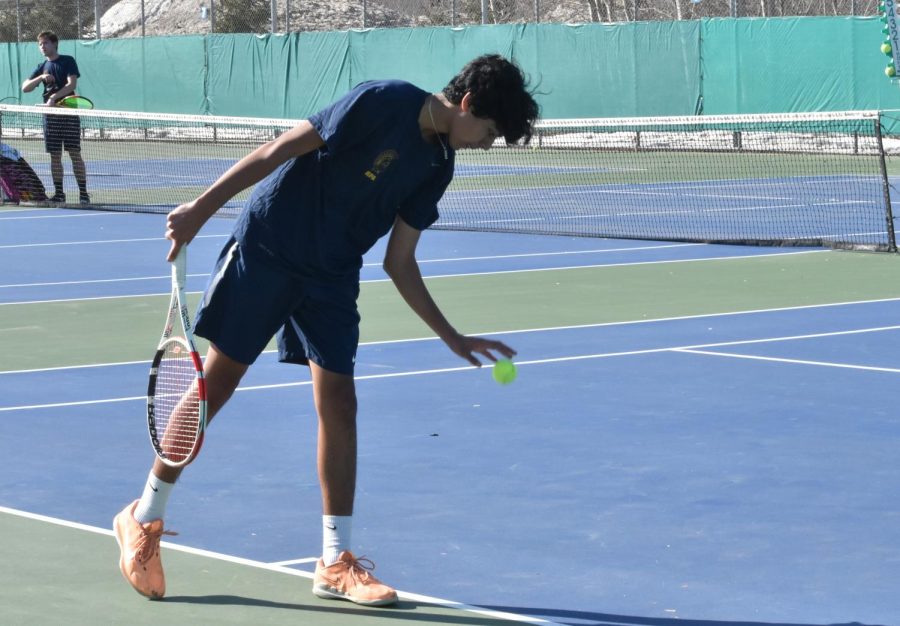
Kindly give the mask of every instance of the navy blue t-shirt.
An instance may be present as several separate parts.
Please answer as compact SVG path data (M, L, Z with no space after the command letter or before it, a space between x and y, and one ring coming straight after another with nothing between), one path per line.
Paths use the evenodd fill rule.
M44 84L43 101L45 102L57 91L67 84L69 76L81 77L76 62L72 56L64 55L59 55L55 60L41 62L28 78L33 79L42 74L48 73L54 76L55 80L54 84Z
M237 222L234 237L248 248L260 250L298 275L323 280L358 279L363 254L391 228L397 215L410 226L423 231L438 219L437 204L453 176L454 152L449 148L446 157L441 147L424 141L417 119L429 93L403 81L372 81L357 86L340 99L308 119L326 143L321 149L286 162L258 184Z

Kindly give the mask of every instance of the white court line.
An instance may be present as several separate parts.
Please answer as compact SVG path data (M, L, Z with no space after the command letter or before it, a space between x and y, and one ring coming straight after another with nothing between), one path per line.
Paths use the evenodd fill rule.
M279 566L301 565L304 564L315 563L318 561L318 557L308 557L304 558L294 559L288 560L269 563L270 565Z
M630 190L636 187L641 189L681 191L687 189L710 189L714 191L723 186L729 188L739 187L760 188L760 179L731 179L716 179L700 181L661 183L646 183L637 185L625 183L616 185L584 184L553 188L532 186L521 186L502 191L497 190L491 197L529 197L535 192L543 192L550 196L568 193L571 189L584 193L613 190ZM764 187L795 187L799 184L821 186L823 179L830 183L852 182L861 179L870 179L877 182L881 178L877 176L850 176L837 175L833 176L811 176L793 177L789 180L765 181ZM474 196L483 197L483 190L471 189L461 189L447 191L444 197L463 196ZM680 195L675 192L666 195Z
M0 306L27 305L46 304L76 302L84 301L84 302L115 299L127 299L153 297L168 295L168 293L158 293L124 295L114 296L101 296L81 298L73 298L49 300L28 301L14 302L0 302ZM188 296L203 293L198 291L186 292Z
M584 324L564 326L543 327L513 330L491 331L480 331L471 334L475 335L508 335L622 326L678 321L688 321L698 319L796 311L821 308L827 308L896 302L900 302L900 297L890 298L804 305L763 309L747 310L658 318ZM0 371L0 375L23 374L95 368L150 364L150 360L131 361L74 365L20 370ZM359 347L431 341L440 341L436 336L362 342ZM278 350L266 350L261 354L274 354Z
M416 259L419 264L467 261L546 257L551 256L566 256L588 254L599 254L638 251L687 247L708 246L712 244L700 243L675 243L666 244L630 247L567 251L545 252L464 257L429 259ZM380 267L382 262L364 264L363 267Z
M486 609L449 600L401 591L397 591L400 599L429 604L491 618L514 622L552 626L564 626L563 624L536 617ZM268 563L180 545L165 541L159 544L167 549L193 555L307 579L313 579L314 573L283 566L277 563ZM111 537L115 536L112 530L87 525L1 506L0 512L30 520L43 522L73 529Z
M611 253L689 247L706 246L710 244L696 243L676 243L659 245L590 250L531 253L485 256L447 258L429 259L418 259L418 264L457 262L522 258L529 258ZM149 281L153 280L170 279L170 275L159 276L63 281L14 284L0 284L0 288L23 288L70 285L103 284L105 283ZM381 262L365 263L362 267L381 267ZM188 277L208 277L209 273L199 273L197 274L189 274Z
M14 407L0 407L0 412L7 412L19 410L30 410L60 408L68 408L78 406L85 406L136 401L146 401L147 396L137 396L113 398L93 400L87 400L70 402L52 403L37 405L22 405Z
M49 219L95 217L120 216L128 215L125 213L102 212L93 212L87 213L79 213L43 215L7 215L6 212L0 214L4 217L0 217L0 221L23 220ZM15 210L14 212L33 212L51 210L55 210L51 208L37 207L33 208L24 208ZM55 211L62 211L59 208Z
M871 204L867 201L840 201L836 202L826 202L795 204L782 204L778 205L770 204L735 207L724 207L697 209L691 208L680 208L661 210L635 211L625 210L617 212L589 213L583 214L579 218L598 218L640 216L688 215L764 211L780 209L800 208L810 206L830 206L843 207L849 204ZM634 195L663 195L646 192L615 192L619 193L626 193ZM838 235L820 235L824 239ZM573 216L563 216L562 219L573 219ZM514 219L509 221L519 221Z
M486 272L474 272L458 274L445 274L424 276L425 280L452 278L460 278L512 274L578 270L589 269L598 269L667 264L694 263L754 259L763 259L774 257L794 255L819 254L834 251L825 249L813 249L811 250L797 250L773 253L760 253L730 256L689 258L631 262L591 264L572 266L531 268L511 270L501 270ZM361 281L365 283L371 283L390 282L390 278Z
M98 284L128 282L134 282L158 280L171 280L171 274L165 275L141 277L102 279L96 279L72 281L65 281L34 283L12 284L0 284L0 289L7 288L24 288L53 286L76 285ZM188 274L187 278L208 277L208 273L200 273L196 274Z
M700 350L694 349L673 349L674 352L742 359L806 365L811 365L838 368L894 373L900 373L900 369L870 366L852 365L839 363L772 357Z
M497 271L433 275L425 276L425 280L461 278L513 274L609 268L682 263L742 260L749 259L763 259L782 256L829 253L834 251L825 249L805 250L717 257L704 257L683 259L579 265L575 266L548 267ZM159 292L161 293L87 297L33 301L7 302L0 302L0 306L27 305L93 301L102 300L168 296L170 292ZM369 284L391 282L390 278L362 280L360 284ZM187 293L193 295L202 293L200 290Z
M516 361L518 367L629 356L676 352L700 351L707 348L768 343L878 332L893 330L900 330L900 325L880 327L755 339L645 349ZM0 412L83 406L145 400L146 395L105 399L4 407L0 407ZM363 381L470 371L474 368L470 365L452 367L355 376L354 381ZM311 380L237 387L236 392L243 392L311 386ZM900 373L900 369L880 368L859 365L824 363L806 361L811 365L826 365L851 369ZM709 353L720 356L725 353ZM799 364L803 361L791 361Z
M157 242L164 242L166 238L158 237L122 239L96 240L55 242L45 243L14 244L8 245L0 245L0 249L9 249L32 248L84 245L115 244L124 243ZM208 235L197 235L194 239L211 238L222 238L229 237L229 234L210 234Z

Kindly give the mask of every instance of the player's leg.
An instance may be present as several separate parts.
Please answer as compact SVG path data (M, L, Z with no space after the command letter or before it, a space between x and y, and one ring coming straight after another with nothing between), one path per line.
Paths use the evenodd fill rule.
M328 371L314 363L309 363L312 374L315 405L318 416L318 439L317 460L323 507L323 558L317 563L313 591L319 597L349 600L362 605L377 606L392 604L397 601L396 591L382 583L370 573L374 566L368 559L358 560L350 550L350 534L355 492L357 461L356 394L352 376Z
M210 345L204 363L204 375L207 393L207 423L210 423L219 410L227 403L249 366L232 359L219 350L214 345ZM157 457L153 466L153 474L159 479L168 483L175 483L185 467L172 467L165 464ZM159 516L148 517L154 519Z
M81 152L81 126L79 117L72 116L60 121L64 122L63 134L65 148L69 154L72 163L73 171L79 190L79 202L82 204L90 204L90 198L87 191L86 167Z
M313 382L314 400L318 416L318 433L317 464L322 495L323 511L325 515L340 516L352 516L356 481L357 438L356 423L357 404L353 377L328 371L312 362L310 366Z
M196 319L195 335L209 339L211 344L204 366L207 387L208 419L212 418L228 400L249 366L256 358L290 311L291 302L280 302L288 292L289 281L252 257L244 257L237 242L230 240L223 248L215 267ZM120 535L119 526L140 527L132 535L136 538L132 544L119 540L122 547L122 572L138 591L152 597L160 597L164 591L164 581L158 553L159 538L162 533L162 520L167 499L180 471L166 466L157 460L147 479L142 497L127 507L116 520L117 539ZM132 572L151 582L140 588L136 585Z
M53 202L65 202L66 198L63 187L63 176L62 149L50 152L50 163L51 175L55 190L53 195L50 200Z
M359 315L356 306L358 286L334 283L326 287L302 283L298 287L301 296L288 321L277 333L279 359L284 362L309 366L313 384L313 394L318 417L317 463L323 507L323 561L326 566L336 562L342 551L349 551L356 475L356 399L353 375L358 336Z
M50 155L50 161L51 177L55 188L54 195L49 199L53 202L65 202L66 199L63 184L63 168L62 161L63 139L61 132L59 115L44 115L43 123L45 151Z
M309 365L312 377L314 400L318 417L317 459L323 509L323 554L316 567L313 591L319 597L343 599L366 605L384 605L396 602L396 592L376 579L369 571L374 567L368 559L361 562L351 552L351 539L357 463L357 401L353 375L359 336L359 316L356 303L359 293L358 283L349 281L344 283L304 284L299 288L302 295L288 322L278 333L279 356L282 361Z
M80 150L69 150L69 155L71 159L74 175L79 188L79 202L82 204L90 204L90 198L87 189L86 167Z
M165 593L165 579L159 549L160 539L165 533L163 519L168 498L175 482L184 468L174 468L166 465L156 458L141 499L134 501L115 517L113 526L121 550L120 571L136 591L152 599L162 598ZM226 403L236 389L248 366L232 359L211 345L206 357L204 367L207 390L207 419L211 420Z

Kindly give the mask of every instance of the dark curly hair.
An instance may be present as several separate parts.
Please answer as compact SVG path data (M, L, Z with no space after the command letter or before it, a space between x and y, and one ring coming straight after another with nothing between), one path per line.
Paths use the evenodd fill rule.
M528 88L527 80L518 65L495 53L478 57L468 63L449 83L443 90L443 94L452 104L459 104L467 92L471 94L471 111L477 117L490 119L496 122L499 131L509 145L524 138L524 143L528 143L533 133L533 126L539 114L539 107Z

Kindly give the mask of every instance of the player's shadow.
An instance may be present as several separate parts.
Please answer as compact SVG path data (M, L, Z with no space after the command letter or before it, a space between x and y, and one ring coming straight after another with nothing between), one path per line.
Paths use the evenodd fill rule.
M563 624L573 626L888 626L884 624L865 624L858 622L824 624L820 623L778 622L702 620L697 620L674 618L663 618L628 616L622 615L560 609L496 606L489 606L479 605L483 608L497 611L547 619L557 624Z
M446 608L430 604L404 600L388 607L370 608L350 604L343 602L336 602L325 605L281 602L235 595L218 594L199 596L168 596L160 602L167 604L174 603L205 605L253 607L263 609L296 611L305 613L344 614L351 616L365 616L369 618L378 618L394 622L404 620L412 623L433 624L455 624L463 626L510 626L510 621L490 618L480 615L457 611L446 613L436 613L428 611L446 610Z
M242 596L221 594L200 596L173 596L164 598L163 603L178 603L204 605L257 607L264 609L300 611L306 613L342 614L384 619L391 621L403 620L415 623L454 624L465 626L508 626L513 622L503 619L495 619L462 611L436 614L428 611L444 608L429 604L402 600L395 605L381 608L369 608L341 603L324 605L281 602ZM482 605L480 608L512 614L524 615L546 619L558 624L577 626L888 626L883 624L865 624L857 622L825 624L746 621L696 620L673 618L642 617L573 610Z
M226 606L230 605L291 610L307 610L309 606L298 603L288 603L241 596L222 594L215 595L195 596L166 596L161 602L165 604L175 603L205 605Z

